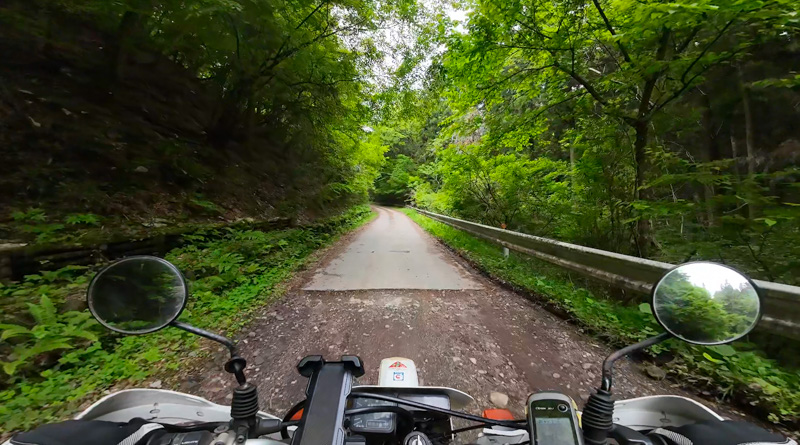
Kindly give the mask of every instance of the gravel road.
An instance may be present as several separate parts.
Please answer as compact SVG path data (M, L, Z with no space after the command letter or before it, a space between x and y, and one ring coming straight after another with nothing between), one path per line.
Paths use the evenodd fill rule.
M249 361L249 381L258 382L263 410L280 416L302 397L306 382L295 370L296 363L305 355L320 354L332 360L346 353L360 356L369 370L359 383L376 384L380 359L396 356L412 358L417 364L421 384L455 387L472 395L477 400L468 410L474 413L491 406L490 393L500 392L509 396L508 407L520 417L527 394L538 390L557 389L582 402L599 382L599 365L612 350L522 296L489 281L443 247L399 211L378 207L379 218L344 238L323 253L317 263L299 275L283 299L265 308L244 331L241 337L242 355ZM615 394L620 398L657 394L687 394L664 381L656 381L644 375L632 361L620 361L615 376ZM221 403L229 403L233 378L221 370L222 358L187 378L180 389Z

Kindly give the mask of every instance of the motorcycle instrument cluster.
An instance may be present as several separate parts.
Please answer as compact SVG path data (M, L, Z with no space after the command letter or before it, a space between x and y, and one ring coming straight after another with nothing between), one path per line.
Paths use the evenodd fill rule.
M350 430L355 433L362 434L391 434L395 431L396 423L396 414L391 412L377 412L373 413L352 415L350 418ZM353 408L361 408L387 406L396 406L396 403L379 400L366 398L355 398L353 401Z

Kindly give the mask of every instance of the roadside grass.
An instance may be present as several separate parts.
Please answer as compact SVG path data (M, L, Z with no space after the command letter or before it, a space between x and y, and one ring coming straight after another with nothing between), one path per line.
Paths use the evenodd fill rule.
M167 329L144 336L121 336L104 330L90 317L87 310L67 310L77 296L83 293L96 270L82 267L71 267L27 277L23 281L0 286L0 303L16 302L14 307L27 306L29 314L18 317L15 324L0 316L0 356L5 372L0 371L0 436L73 415L87 400L120 383L133 384L165 372L178 370L187 358L201 354L199 338L178 329ZM317 224L300 228L267 232L256 230L216 228L186 236L184 246L170 251L165 257L183 271L190 286L190 300L179 320L231 336L248 323L252 312L270 303L281 295L284 285L309 259L315 251L332 243L341 235L371 220L375 215L368 206L362 205ZM19 356L21 351L35 351L28 362L20 363L12 369L6 365Z
M581 327L617 347L640 341L661 331L650 312L649 303L629 306L614 300L601 290L589 289L571 281L568 274L543 261L512 252L508 259L504 257L501 247L475 237L406 208L401 210L429 233L438 238L487 274L533 296L568 316ZM665 344L655 346L648 351L654 357L672 359L662 367L672 379L684 386L711 394L721 401L731 400L762 419L796 430L800 421L800 373L796 370L788 369L768 358L752 343L741 341L728 345L704 347L691 345L677 340L671 340Z

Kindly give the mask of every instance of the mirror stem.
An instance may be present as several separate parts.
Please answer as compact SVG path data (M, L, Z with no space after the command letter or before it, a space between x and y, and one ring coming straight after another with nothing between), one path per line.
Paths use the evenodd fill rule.
M173 321L170 325L191 333L211 340L219 343L225 346L230 352L232 358L238 355L237 347L233 341L225 337L196 327L179 321Z
M610 393L612 385L613 366L615 361L635 351L643 349L662 342L672 337L672 333L664 332L656 336L647 339L635 344L626 347L614 352L606 358L603 364L601 389Z

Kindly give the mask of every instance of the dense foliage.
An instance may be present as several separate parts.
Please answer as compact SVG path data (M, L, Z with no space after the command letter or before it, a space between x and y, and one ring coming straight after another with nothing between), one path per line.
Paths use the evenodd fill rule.
M486 223L576 243L673 262L707 258L738 266L755 277L796 284L800 275L800 205L797 179L800 142L796 68L800 60L799 4L792 1L711 0L694 2L608 0L576 1L523 0L493 1L475 0L464 5L470 12L465 26L456 26L446 17L432 18L432 33L441 50L432 60L421 89L395 88L384 96L385 124L401 132L401 137L385 131L389 154L397 160L382 174L395 184L399 169L406 171L405 199L423 207ZM430 32L420 42L430 45Z
M426 230L456 250L479 268L550 305L560 312L565 312L582 327L619 347L626 346L653 336L661 330L651 313L650 305L644 302L638 306L627 306L611 300L603 290L586 288L560 269L540 260L514 253L509 258L505 257L500 247L423 216L409 209L404 209L406 213ZM757 345L741 340L731 345L707 346L693 346L674 339L668 343L651 347L649 351L653 356L668 353L675 354L663 370L684 384L693 386L724 401L732 400L752 408L765 419L776 423L789 422L796 424L800 418L800 373L782 366L764 355Z
M111 333L95 322L83 303L86 287L96 269L75 266L25 277L24 281L0 285L0 421L0 431L6 434L74 414L81 404L113 385L141 381L154 374L164 375L174 371L209 345L197 337L176 329L168 329L146 336L124 336ZM368 206L358 206L345 213L308 227L269 232L242 228L214 228L186 235L186 245L170 252L166 257L183 271L189 282L191 299L181 319L195 325L232 335L247 322L253 311L281 296L282 285L316 250L334 241L338 235L369 220L373 215ZM38 303L26 303L39 297Z
M429 32L418 40L434 54L417 89L399 85L379 98L385 128L377 127L389 149L381 178L405 178L405 200L420 207L482 223L574 243L674 263L707 259L735 266L752 277L796 285L800 283L800 223L798 103L796 68L800 60L800 6L789 1L716 0L668 3L648 0L473 0L461 5L469 11L465 23L455 23L446 15L430 17ZM673 344L675 359L667 368L683 382L700 386L722 398L732 397L774 422L797 422L800 410L796 402L800 383L793 359L771 360L798 345L794 342L764 335L733 347L704 349ZM658 330L650 315L640 312L638 297L576 287L571 278L534 260L515 258L505 261L497 248L422 218L421 223L493 275L544 298L597 333L620 345L643 339ZM704 315L715 307L694 307Z
M292 216L308 207L325 208L364 203L383 160L382 146L369 143L364 127L370 121L371 67L383 56L372 36L384 22L415 16L413 3L380 1L242 0L155 1L149 0L41 0L27 1L11 0L0 5L0 50L9 63L0 72L4 87L0 92L0 161L13 169L0 180L3 186L16 189L0 198L1 224L13 213L40 208L52 216L64 207L64 213L90 212L103 216L124 212L128 218L144 219L143 214L154 213L152 194L167 195L158 206L183 207L209 219L233 211L238 217L283 214ZM15 226L7 232L0 226L0 236L29 237ZM177 217L164 210L163 218ZM214 201L227 204L221 210Z

